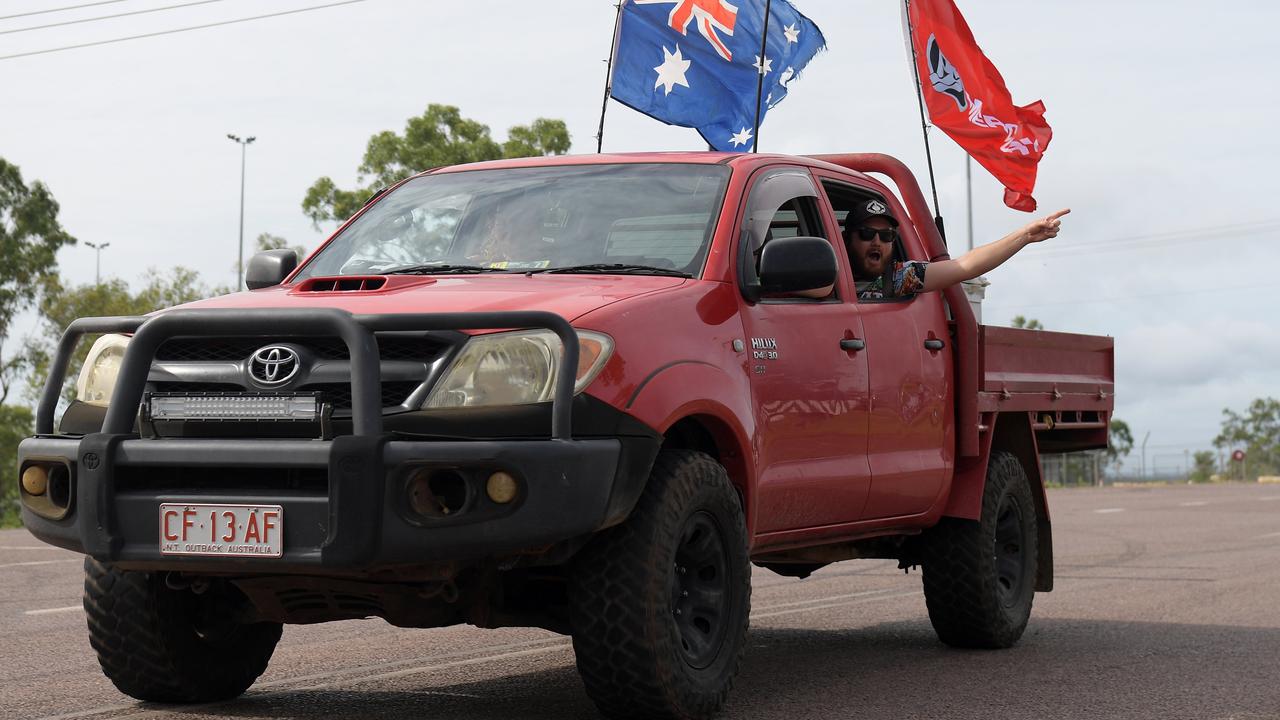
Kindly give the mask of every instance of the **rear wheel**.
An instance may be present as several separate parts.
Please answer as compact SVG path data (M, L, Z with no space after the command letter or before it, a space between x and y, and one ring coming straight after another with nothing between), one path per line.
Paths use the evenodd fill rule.
M140 700L170 703L196 703L228 699L242 694L263 672L283 631L279 623L244 623L238 616L246 601L236 588L222 583L211 584L198 594L189 588L174 589L166 585L163 574L124 571L86 557L84 605L88 620L90 639L105 675L124 693Z
M578 667L589 695L605 715L615 718L707 718L723 705L738 669L746 638L750 599L750 576L744 515L737 496L722 467L704 453L669 450L659 455L645 490L627 522L603 532L575 557L571 590L573 639Z
M1026 473L1017 458L1009 452L996 452L990 457L979 522L946 517L928 534L923 572L923 584L930 620L941 641L952 646L970 648L1008 648L1017 642L1027 626L1034 596L1037 551L1036 510Z

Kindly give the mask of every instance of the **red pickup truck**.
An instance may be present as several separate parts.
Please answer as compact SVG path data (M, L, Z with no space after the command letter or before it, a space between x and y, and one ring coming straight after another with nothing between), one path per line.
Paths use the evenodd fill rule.
M284 625L380 616L396 626L538 626L571 635L585 687L604 714L617 717L709 717L723 704L739 665L748 627L751 563L801 579L828 562L884 557L921 568L929 616L942 642L961 647L1007 647L1024 632L1035 592L1053 587L1050 522L1038 454L1105 447L1113 390L1113 343L1107 338L979 326L961 290L859 301L841 229L851 207L878 198L901 223L898 259L935 260L947 254L917 185L902 163L883 155L788 156L682 153L563 157L486 163L428 170L375 197L301 265L289 250L253 257L245 291L142 317L80 319L67 328L37 412L37 434L21 443L19 478L25 527L46 542L84 553L90 638L107 676L125 693L146 701L202 702L239 696L264 671ZM74 401L54 423L64 378L78 341L99 333L83 365Z

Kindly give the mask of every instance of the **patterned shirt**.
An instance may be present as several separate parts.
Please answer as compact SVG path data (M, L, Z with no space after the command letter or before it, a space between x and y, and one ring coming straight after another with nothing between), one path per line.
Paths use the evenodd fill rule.
M869 281L855 281L858 300L877 300L889 298L900 298L916 294L922 291L928 262L916 261L910 261L903 263L896 263L892 275L892 292L886 294L884 286L884 275Z

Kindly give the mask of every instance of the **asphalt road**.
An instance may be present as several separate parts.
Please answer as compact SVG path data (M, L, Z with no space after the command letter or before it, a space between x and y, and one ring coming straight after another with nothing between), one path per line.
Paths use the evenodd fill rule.
M1051 493L1057 562L1057 590L1038 595L1030 626L1019 646L1007 651L956 651L938 644L927 620L918 573L905 575L887 561L857 561L831 566L800 582L756 571L749 650L725 714L726 718L1041 718L1280 719L1280 485L1227 485L1059 490ZM0 531L0 718L527 718L596 718L578 679L567 638L539 630L396 629L377 619L287 628L267 673L245 696L234 702L184 708L139 704L118 693L101 674L90 647L80 606L81 564L78 556L41 545L22 530Z

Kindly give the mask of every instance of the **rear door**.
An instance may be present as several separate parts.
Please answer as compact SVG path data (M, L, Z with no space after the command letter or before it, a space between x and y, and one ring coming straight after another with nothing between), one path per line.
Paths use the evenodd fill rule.
M842 281L828 298L764 297L753 303L742 299L741 312L747 336L745 350L754 398L757 432L755 447L759 469L757 532L766 533L851 522L859 518L870 487L870 468L867 458L868 369L865 355L841 348L841 341L862 337L861 324L847 277L847 262L838 250ZM761 170L752 181L739 244L739 283L749 284L755 280L756 259L761 245L778 237L804 235L833 239L833 231L821 210L816 183L807 169L786 167Z
M952 405L952 363L948 325L941 293L933 292L901 298L857 301L866 341L865 358L869 365L870 403L868 441L872 486L861 518L868 520L913 515L927 511L940 498L954 459L953 423L949 422ZM884 200L900 223L899 255L902 260L928 260L906 214L893 196L856 184L836 174L820 171L818 175L837 222L842 226L849 207L874 196Z

